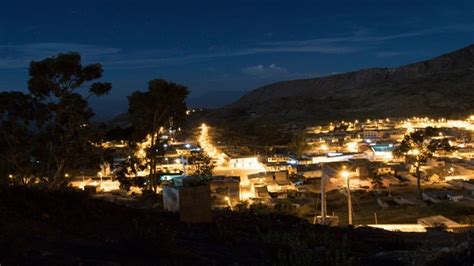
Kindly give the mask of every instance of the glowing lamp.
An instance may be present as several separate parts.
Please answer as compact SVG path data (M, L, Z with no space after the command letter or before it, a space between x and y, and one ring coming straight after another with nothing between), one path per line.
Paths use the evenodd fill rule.
M347 171L343 171L342 170L341 175L344 179L347 179L349 176L349 172Z
M419 155L420 153L421 152L417 149L412 149L414 150L410 150L411 154L415 156Z

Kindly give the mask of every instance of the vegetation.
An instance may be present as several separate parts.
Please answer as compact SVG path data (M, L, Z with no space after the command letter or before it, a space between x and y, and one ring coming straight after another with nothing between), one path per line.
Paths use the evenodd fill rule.
M201 150L193 153L189 160L193 165L195 167L195 171L189 175L194 176L203 179L207 180L211 179L215 165L212 161L212 158L210 157L205 153Z
M226 210L214 211L212 224L180 224L178 216L155 209L142 209L143 203L140 197L129 207L92 199L84 192L69 190L51 191L25 187L12 186L7 189L0 187L0 211L3 215L0 225L0 262L7 264L95 264L187 264L285 265L378 265L390 263L423 265L440 258L455 265L472 261L472 238L470 234L454 234L439 232L424 234L400 233L364 228L357 229L328 227L309 224L304 220L260 206L245 208L233 212ZM443 246L448 249L440 251Z
M133 126L125 130L114 128L108 132L111 139L119 140L134 133L135 140L142 140L150 136L150 143L146 149L146 160L140 161L132 155L116 169L115 173L122 189L128 191L131 186L143 186L146 182L137 177L139 170L150 169L148 185L153 191L147 189L140 198L130 197L122 206L92 199L85 193L64 188L66 174L71 170L96 167L102 158L107 157L107 151L100 151L92 144L100 139L100 132L89 122L93 114L87 101L90 96L103 96L111 90L111 83L94 82L102 77L102 67L98 64L82 65L80 54L68 53L30 63L29 93L13 92L0 93L0 214L0 233L0 263L25 263L42 264L53 261L59 264L150 264L154 263L177 264L320 265L384 264L377 259L395 250L402 250L404 262L420 265L439 262L459 264L473 259L473 237L469 234L403 234L370 229L334 228L313 225L294 216L314 215L315 204L297 208L291 199L279 200L272 209L262 203L248 206L246 201L235 206L235 212L214 210L214 221L210 224L182 224L176 215L164 212L157 193L158 178L156 168L158 157L164 157L167 141L160 138L161 130L185 119L187 87L163 80L151 80L146 92L134 92L129 98L129 113ZM422 196L420 166L438 150L451 150L448 140L438 136L435 129L427 128L408 134L394 153L414 165L419 196ZM379 218L385 221L396 221L434 214L447 214L451 217L471 220L472 206L443 202L432 207L408 206L381 211ZM214 166L212 159L200 150L188 158L196 168L192 175L205 180L212 178ZM248 127L266 148L276 141L283 139L271 124L264 124L260 127ZM299 159L308 147L303 134L295 134L288 147ZM49 188L18 186L33 182L46 183ZM373 179L375 187L382 187L381 177L375 175ZM359 214L359 221L368 218L367 214ZM363 198L356 191L353 199Z
M90 64L83 67L80 54L71 52L62 54L39 61L34 61L30 63L28 85L29 93L13 92L1 93L0 98L2 105L0 112L0 117L2 124L0 145L6 149L1 149L1 157L5 159L6 165L2 165L2 173L9 172L12 180L27 183L37 177L41 181L47 182L52 189L63 185L66 174L68 170L97 165L98 160L94 156L97 151L91 143L97 136L97 132L90 123L90 119L94 114L88 105L87 99L91 96L101 96L107 94L111 88L111 83L94 82L102 77L103 70L101 64ZM83 98L84 93L89 96Z
M398 147L394 151L395 156L404 156L406 162L412 164L415 168L415 175L417 179L418 197L422 199L421 181L421 177L420 166L427 161L427 159L431 157L435 151L440 150L450 151L452 148L446 138L436 139L431 138L437 135L437 130L428 126L425 130L418 130L407 135L405 137Z
M136 186L141 188L145 187L145 182L142 177L138 176L138 171L144 170L145 166L137 160L134 156L130 156L127 160L121 163L115 170L115 175L116 179L120 182L120 188L125 191L129 191L132 186Z
M185 99L189 93L187 88L181 85L166 81L162 79L154 79L149 82L148 90L144 92L138 91L134 92L128 97L130 118L135 130L136 138L143 139L150 135L151 139L146 155L148 159L147 165L150 170L149 179L150 188L156 191L157 186L156 167L157 162L156 158L162 147L157 139L160 134L160 128L165 127L170 125L170 119L177 123L184 119L186 111L186 106Z
M303 154L308 148L308 144L307 142L304 134L300 133L301 134L295 134L292 139L288 146L289 150L293 152L294 152L297 157L297 158L301 158L301 157Z
M166 151L166 141L159 140L160 128L182 122L185 116L186 108L185 99L188 94L187 87L160 79L150 80L147 92L138 91L129 96L129 113L133 127L122 129L117 127L107 131L106 126L97 127L91 124L90 120L94 114L88 103L90 96L102 96L108 93L112 87L110 83L98 82L102 77L103 71L101 64L82 65L80 54L72 52L60 54L40 61L34 61L30 63L28 85L29 93L17 92L0 92L0 184L13 183L17 184L38 183L45 183L51 188L58 188L67 184L68 173L78 169L97 169L100 163L108 157L110 152L106 149L101 149L94 144L105 137L114 140L130 137L133 132L135 139L143 140L147 136L151 136L151 143L146 150L147 160L139 161L133 156L118 169L117 176L125 190L135 182L127 178L148 166L150 170L149 187L156 191L157 184L156 173L157 156L163 156ZM207 176L210 172L204 168L204 172ZM129 146L133 147L135 142L131 141Z
M11 182L15 180L22 184L27 183L33 171L33 164L29 158L33 150L34 144L32 140L32 134L29 129L34 119L34 111L33 98L29 95L19 92L2 92L0 95L0 120L1 124L0 131L0 173L3 183Z

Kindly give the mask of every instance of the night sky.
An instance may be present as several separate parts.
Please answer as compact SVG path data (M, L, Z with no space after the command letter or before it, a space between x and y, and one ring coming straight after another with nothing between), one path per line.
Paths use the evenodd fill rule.
M188 103L192 106L201 105L213 107L233 101L246 91L275 81L313 77L370 67L391 67L430 58L474 43L474 1L401 1L363 0L339 1L233 1L229 0L211 1L127 1L121 0L105 1L3 1L0 10L0 90L26 90L28 63L62 52L79 51L86 62L98 62L104 65L105 73L104 80L111 81L114 87L110 95L91 103L101 119L127 111L126 96L135 90L144 90L148 80L159 77L187 85L191 91Z

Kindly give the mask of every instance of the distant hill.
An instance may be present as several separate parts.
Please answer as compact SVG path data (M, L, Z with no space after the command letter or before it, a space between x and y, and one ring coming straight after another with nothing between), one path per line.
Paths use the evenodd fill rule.
M126 128L131 126L130 118L128 113L123 113L118 115L117 115L111 119L106 122L109 128L119 127L122 128Z
M246 93L246 91L209 91L202 94L195 95L191 94L187 100L187 104L189 108L220 108L231 103ZM109 128L119 127L124 128L128 128L131 124L130 119L128 113L125 112L114 116L106 121ZM201 114L196 117L200 118Z
M467 115L474 111L474 44L464 48L429 60L394 68L374 68L317 78L286 81L276 83L261 87L246 94L235 102L223 108L217 110L209 117L214 119L238 121L306 122L325 121L340 119L356 119L386 117L400 117L422 115L444 117Z
M187 104L191 107L212 108L219 108L227 105L231 103L242 96L249 91L211 91L196 95L191 94L187 100Z

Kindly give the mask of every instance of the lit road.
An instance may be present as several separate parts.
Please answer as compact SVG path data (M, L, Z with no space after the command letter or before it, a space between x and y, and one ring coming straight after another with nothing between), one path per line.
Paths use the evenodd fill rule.
M254 196L254 192L247 177L250 174L252 174L265 171L265 167L255 159L253 163L243 166L230 163L232 159L213 145L210 135L209 134L210 127L204 124L202 124L200 128L200 134L198 138L199 144L205 153L216 161L216 166L214 169L214 175L233 176L239 176L241 181L240 183L241 193L241 199L246 200Z

